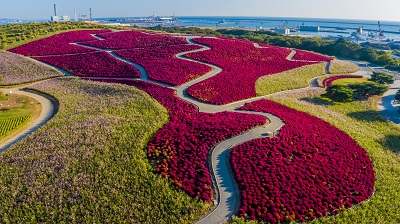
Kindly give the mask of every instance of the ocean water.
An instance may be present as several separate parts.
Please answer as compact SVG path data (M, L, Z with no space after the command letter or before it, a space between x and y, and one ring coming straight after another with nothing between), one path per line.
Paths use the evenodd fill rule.
M297 28L302 25L311 26L320 26L321 30L327 31L329 32L297 32L301 34L323 36L323 37L332 36L336 37L341 36L348 37L360 27L362 26L364 31L364 38L368 37L368 32L378 32L378 21L359 20L337 19L326 19L304 18L255 17L193 17L181 17L177 16L178 21L170 22L157 22L149 21L132 23L141 26L153 26L157 25L170 26L181 26L185 27L194 26L208 27L225 28L235 28L262 29L275 28L284 25L286 22L286 28ZM385 32L385 39L391 39L400 40L400 22L381 21L381 27ZM131 18L104 18L99 20L108 21L115 21L119 22L131 19L141 19L137 17L133 17ZM146 19L146 17L142 17L142 19Z
M356 20L334 19L324 19L302 18L273 18L251 17L178 17L179 21L178 23L183 26L208 26L220 28L228 27L229 28L248 28L252 29L267 28L275 28L283 25L286 23L286 28L295 28L302 25L311 26L320 26L320 29L329 32L297 32L301 34L316 35L325 37L330 36L349 36L359 28L362 26L364 31L365 37L367 37L368 32L378 32L378 21ZM381 21L381 27L385 32L386 38L400 40L400 22Z

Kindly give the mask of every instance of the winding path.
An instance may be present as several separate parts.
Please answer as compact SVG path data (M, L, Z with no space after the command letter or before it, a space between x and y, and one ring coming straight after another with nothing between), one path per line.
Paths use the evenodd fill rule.
M396 93L400 90L400 80L396 80L390 87L388 91L383 95L382 99L378 104L378 109L380 112L385 118L399 126L400 126L400 103L396 102L395 101L394 97Z
M213 181L216 186L217 194L216 208L197 222L203 224L222 223L229 219L239 207L240 195L230 167L230 153L233 147L239 144L258 138L275 136L284 125L280 119L272 114L237 110L241 105L261 99L267 96L256 97L231 103L226 105L214 105L205 103L187 94L187 89L191 86L219 74L223 70L220 67L185 57L185 54L202 51L209 50L208 46L195 43L192 40L193 37L185 37L189 43L203 47L201 49L180 53L175 56L178 58L204 64L211 67L212 71L207 74L180 86L174 87L157 81L149 80L147 73L143 67L138 64L117 56L113 51L90 47L98 51L103 51L108 53L115 58L138 68L141 74L141 78L115 78L93 77L84 77L92 79L140 80L167 87L176 90L176 93L179 98L197 106L200 112L215 113L225 111L232 111L240 113L252 114L256 114L264 116L271 122L267 125L259 126L247 132L219 143L211 150L209 156ZM42 106L42 110L39 117L31 127L0 146L0 151L4 150L36 130L48 121L54 114L56 109L51 101L46 97L18 89L7 89L6 91L12 91L17 94L28 96L33 98L40 102ZM392 92L388 93L389 98L384 98L382 103L383 111L392 111L393 105L387 105L391 100ZM291 92L300 91L307 89L318 88L317 82L318 76L310 81L310 87L294 90L288 90L282 92ZM390 91L397 91L400 87L400 81L396 81ZM297 51L292 50L286 60L292 60ZM68 75L74 75L58 68L57 69ZM89 47L81 44L75 44L84 47ZM400 120L397 115L398 121L400 125ZM330 68L328 63L327 68ZM281 94L281 92L275 94Z
M214 113L225 111L229 111L250 114L256 114L264 116L269 120L270 124L257 127L247 132L224 141L216 145L210 152L209 159L211 167L212 178L217 191L217 201L215 201L216 207L212 211L197 222L203 224L222 223L229 219L239 207L239 199L240 195L235 182L230 165L229 156L232 148L237 145L257 138L268 137L274 137L285 124L277 117L271 114L258 112L241 111L236 109L244 104L265 98L265 96L251 98L224 105L214 105L203 102L187 94L187 89L191 86L217 75L222 72L222 68L208 63L185 57L186 54L203 51L210 50L209 46L196 43L192 40L195 36L186 36L185 39L191 44L201 46L202 48L177 54L176 57L180 59L203 64L211 67L212 71L198 78L177 87L167 86L176 90L176 93L179 98L197 106L199 112ZM120 57L115 54L110 50L103 50L118 59L137 67L143 76L139 79L126 79L129 80L141 80L165 86L165 84L148 79L147 73L143 67ZM296 53L293 49L286 59L291 60ZM310 82L310 88L315 86L317 77ZM98 51L102 49L89 47ZM84 47L86 45L79 44L75 44ZM262 47L255 44L255 47Z
M176 93L179 98L197 106L199 112L214 113L225 111L232 111L240 113L252 114L256 114L264 116L271 122L266 125L259 126L247 132L224 141L215 145L209 154L210 167L213 181L216 186L217 194L217 199L214 203L216 206L212 211L197 222L203 224L222 223L229 219L239 207L240 195L235 182L230 165L229 157L231 149L236 145L258 138L275 136L280 129L285 125L278 117L271 114L258 112L242 111L236 109L244 104L258 100L267 96L256 97L224 105L212 105L201 101L188 95L187 90L190 86L210 78L220 73L223 69L211 64L185 57L185 54L209 50L208 46L196 43L192 41L193 36L185 36L188 43L200 46L203 48L177 54L176 57L181 59L203 64L211 67L212 71L196 79L179 86L173 87L160 82L149 80L147 73L143 67L135 63L115 55L112 50L102 49L86 46L82 44L75 44L79 46L92 48L98 51L103 51L120 60L130 64L138 68L141 74L141 78L123 78L126 80L140 80L168 87L176 90ZM310 81L310 87L300 89L317 88L317 77ZM291 60L297 51L293 49L286 59ZM105 79L102 77L85 77L92 79ZM289 90L282 92L296 91L300 90ZM108 78L118 80L120 78ZM254 47L261 47L256 45Z
M0 89L1 91L6 92L13 91L11 93L25 96L30 97L38 101L41 105L41 112L39 116L32 122L28 128L18 133L18 134L4 142L5 143L0 144L0 152L4 151L13 145L26 137L30 134L37 130L53 117L56 112L57 108L50 99L52 97L42 94L31 91L24 90L24 88L28 87L39 82L35 82L28 85L22 86L24 87L5 89Z

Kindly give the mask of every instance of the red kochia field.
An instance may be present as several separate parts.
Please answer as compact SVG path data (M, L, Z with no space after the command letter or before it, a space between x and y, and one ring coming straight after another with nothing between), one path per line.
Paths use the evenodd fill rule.
M84 77L112 77L116 78L120 77L131 78L139 78L140 74L139 70L134 66L121 61L113 57L107 52L95 52L91 53L74 55L50 56L37 58L37 60L56 66L65 70L77 76Z
M217 143L242 133L256 126L265 124L266 118L260 115L247 114L235 112L222 112L213 114L198 112L196 107L178 98L175 94L174 90L145 82L137 81L114 81L106 80L106 82L111 82L132 85L146 92L166 107L170 114L170 121L152 137L148 145L148 156L150 161L155 165L155 169L177 186L186 191L189 195L198 197L209 202L213 196L212 193L212 184L208 167L208 161L207 156L210 149Z
M267 75L274 74L300 67L306 65L314 64L316 62L290 61L285 58L290 54L291 50L286 48L276 47L268 45L263 45L264 48L256 48L252 42L244 40L230 39L206 38L197 38L193 40L198 43L210 46L211 50L187 54L186 56L197 60L207 62L221 67L224 70L219 74L202 82L195 84L188 89L188 94L205 102L218 105L225 104L257 96L256 95L255 84L258 78Z
M170 46L152 47L140 49L127 50L117 51L116 54L129 60L138 63L144 67L150 79L174 85L180 85L190 81L203 75L212 70L211 67L198 63L176 58L175 55L179 53L198 49L202 48L196 45L184 44L186 45L176 45Z
M302 50L296 50L296 54L294 55L293 60L297 60L312 61L332 61L333 59L329 57L319 54Z
M280 131L277 137L256 139L239 145L232 150L231 163L241 196L239 216L266 222L275 223L298 221L307 221L329 215L334 215L367 199L373 194L374 174L371 162L365 150L346 134L328 123L309 115L267 100L260 100L241 107L241 111L254 111L270 113L282 119L285 125ZM111 32L105 30L91 31L68 32L33 42L10 50L64 69L79 77L140 78L140 72L136 67L115 58L100 49L111 49L120 56L143 66L148 74L149 79L174 85L184 84L211 71L211 67L198 63L176 58L175 54L200 48L199 46L191 45L183 38L174 37L170 35L133 31ZM210 202L213 196L208 157L210 149L218 143L266 123L265 116L235 112L204 113L198 111L195 105L190 104L176 96L175 90L145 81L133 80L104 79L99 81L131 85L145 91L164 106L170 114L170 121L150 139L147 148L148 159L158 173L169 179L173 184L191 196ZM308 65L332 60L325 56L298 50L292 61L287 59L292 50L290 49L263 44L256 48L251 41L226 38L194 38L195 42L210 46L210 50L187 54L186 57L222 67L222 72L210 78L189 87L188 94L207 103L222 105L256 96L255 85L258 78ZM70 44L76 42L99 48L95 50ZM91 35L95 34L105 40L97 39Z
M99 34L103 33L112 32L109 30L82 30L78 31L73 31L62 33L45 38L34 41L14 48L8 51L26 56L37 56L52 55L73 54L77 53L90 52L94 51L93 49L85 48L74 45L69 43L92 41L97 39L90 34Z
M323 85L324 87L328 87L332 85L332 83L336 80L350 78L363 78L363 76L353 75L337 75L339 76L335 76L327 78L323 80Z
M94 47L105 49L113 49L111 50L124 49L140 48L151 47L155 47L171 45L178 45L187 44L187 41L183 38L178 37L174 37L170 35L153 33L146 33L139 31L131 30L133 31L125 31L106 33L98 34L98 36L106 40L97 40L83 43L83 44Z
M374 173L372 163L365 150L346 134L328 123L309 115L268 100L261 100L245 105L239 109L271 113L282 119L285 125L279 133L278 137L258 139L247 142L234 148L232 152L232 165L241 193L241 204L239 212L240 216L271 223L288 222L294 220L307 221L324 216L337 214L340 210L351 207L369 198L373 194L374 180Z

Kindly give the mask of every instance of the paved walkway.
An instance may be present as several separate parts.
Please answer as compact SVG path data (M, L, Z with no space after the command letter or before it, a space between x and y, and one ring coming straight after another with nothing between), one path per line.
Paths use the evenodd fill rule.
M12 94L16 94L25 96L30 97L38 101L41 105L41 112L38 118L35 119L28 128L24 130L5 142L0 145L0 152L1 152L7 149L24 138L38 129L42 126L49 120L53 117L56 109L53 104L49 99L49 98L44 96L44 94L40 94L32 92L28 92L21 89L32 85L36 83L34 83L21 87L17 88L5 89L1 89L1 91L6 92L12 91Z
M256 114L264 116L269 120L269 124L260 126L255 128L250 131L226 140L216 145L212 151L210 160L212 176L217 188L217 199L215 209L198 221L198 223L205 224L221 223L227 221L238 209L240 200L239 199L240 195L230 167L229 155L233 147L239 144L258 138L275 136L284 125L280 119L272 114L237 110L241 106L246 103L252 102L266 97L267 96L256 97L235 102L225 105L213 105L205 103L188 95L187 90L190 86L210 78L218 74L223 70L220 67L185 57L184 55L189 53L209 50L209 46L198 44L192 41L193 36L186 36L188 42L202 47L202 49L195 50L181 53L176 55L178 58L204 64L211 67L212 71L196 79L177 87L169 87L176 90L177 96L182 99L197 106L200 112L215 113L225 111L232 111L240 113L252 114ZM167 86L165 84L153 81L148 79L147 73L143 67L127 60L119 57L109 50L94 48L94 49L107 52L114 57L120 60L135 66L141 71L142 78L136 79L127 79L130 80L140 80L150 82L159 85ZM305 89L309 89L318 88L317 77L310 81L310 87L294 90L283 91L275 94L280 94L284 92L292 92L301 91ZM290 61L297 52L293 49L287 58ZM255 47L263 48L256 44ZM85 47L84 45L78 45Z
M383 95L382 99L378 104L378 109L382 115L390 121L396 124L396 125L400 126L400 104L397 102L395 102L394 96L400 89L400 80L396 80L390 87L388 91Z
M197 45L203 48L177 54L176 57L181 59L203 64L211 67L212 71L196 79L177 87L169 87L176 90L177 96L182 99L197 106L199 112L215 113L225 111L233 111L238 113L255 114L264 116L269 120L269 124L260 126L240 135L224 141L215 146L211 154L210 163L212 167L212 176L215 182L218 194L217 197L217 205L214 210L198 222L206 224L220 223L224 222L231 217L239 206L239 192L236 187L234 178L231 171L230 166L229 157L231 149L236 145L246 142L253 139L264 137L271 137L277 133L284 124L279 118L271 114L258 112L242 111L235 109L246 103L258 100L264 97L256 97L225 105L214 105L205 103L188 95L187 90L190 86L210 78L218 74L223 70L220 67L185 57L184 55L190 53L203 51L211 49L208 46L196 43L191 40L196 36L185 36L188 43ZM106 50L97 48L89 47L95 50L107 52L112 56L124 62L132 65L138 68L142 77L138 79L124 79L127 80L140 80L159 85L166 86L165 84L149 80L147 73L143 67L135 63L120 57L110 50ZM82 44L75 44L84 47L88 47ZM295 51L292 51L291 55L295 55ZM95 77L89 77L95 79Z

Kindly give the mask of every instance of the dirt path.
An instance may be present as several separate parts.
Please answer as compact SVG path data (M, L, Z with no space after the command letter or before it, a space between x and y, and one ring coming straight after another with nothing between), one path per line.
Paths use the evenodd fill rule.
M21 131L16 135L0 145L0 152L4 151L38 129L42 126L49 120L53 117L56 112L57 108L50 99L52 98L44 94L40 94L32 91L27 91L22 89L37 83L31 83L33 84L26 85L22 87L7 89L0 89L4 92L12 91L14 95L15 94L21 95L25 96L30 97L38 101L41 105L41 112L38 118L26 129Z

